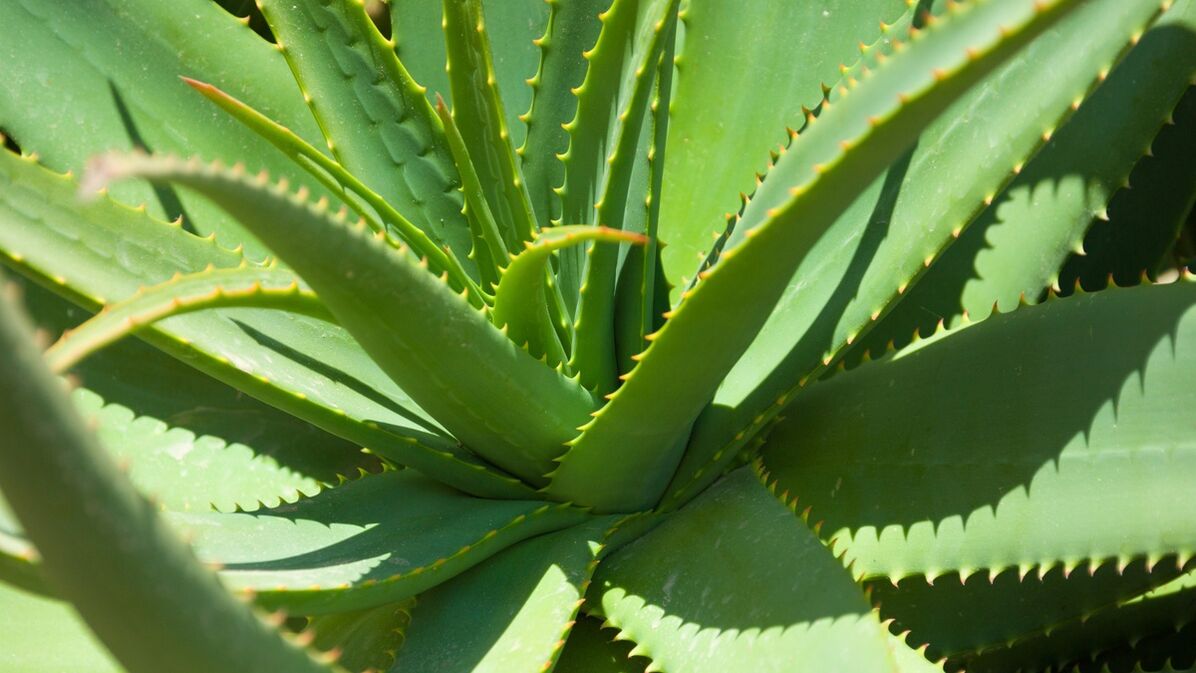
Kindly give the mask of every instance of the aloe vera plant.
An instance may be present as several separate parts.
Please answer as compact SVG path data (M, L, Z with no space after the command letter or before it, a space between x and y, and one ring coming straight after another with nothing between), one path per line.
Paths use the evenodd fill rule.
M0 668L7 671L498 671L502 672L1192 670L1196 535L1196 285L1190 271L1196 191L1196 0L766 0L392 0L383 20L357 0L260 0L251 22L208 0L0 0L0 130L0 253L9 281L0 304Z

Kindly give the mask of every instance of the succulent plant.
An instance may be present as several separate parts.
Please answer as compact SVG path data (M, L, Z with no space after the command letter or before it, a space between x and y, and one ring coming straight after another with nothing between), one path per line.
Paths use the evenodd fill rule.
M1184 670L1196 655L1189 618L1196 613L1196 285L1190 272L1196 175L1196 0L757 0L393 0L381 20L358 0L263 0L251 23L210 0L0 0L0 128L0 258L12 273L0 306L0 666L4 671L562 671L845 671Z

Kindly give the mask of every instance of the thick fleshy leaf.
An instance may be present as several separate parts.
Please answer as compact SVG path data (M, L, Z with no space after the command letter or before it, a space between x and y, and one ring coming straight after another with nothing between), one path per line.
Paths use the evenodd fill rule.
M385 231L395 239L411 245L422 257L428 258L432 269L449 273L450 279L458 289L468 289L477 307L482 305L482 294L465 266L449 247L444 247L396 210L389 201L366 185L337 161L330 158L283 126L210 84L184 78L187 84L268 141L302 167L319 183L338 196L376 231Z
M435 241L449 246L459 259L465 259L471 248L469 230L461 214L460 183L442 128L426 97L396 57L392 45L381 36L360 2L345 0L293 2L284 0L262 0L261 7L326 138L330 150L340 163Z
M763 672L846 671L869 673L897 670L886 642L886 634L858 586L810 529L762 486L750 469L745 468L729 475L644 537L611 554L600 566L589 596L606 620L637 645L631 653L649 656L658 670L684 672L746 670Z
M15 673L32 673L40 671L70 671L74 673L125 673L88 629L70 605L23 591L0 582L0 662L6 670Z
M7 64L0 91L0 127L16 138L26 152L37 152L47 166L59 171L81 171L90 157L105 151L142 148L148 151L200 153L208 158L252 161L254 170L265 168L280 176L298 177L300 171L266 143L230 119L209 113L178 77L189 76L211 82L291 128L310 142L321 137L281 56L268 43L209 0L182 0L165 4L154 0L88 0L84 5L18 0L0 5L0 60ZM185 226L202 235L213 233L228 247L243 245L251 256L259 258L268 251L223 212L195 196L132 181L113 190L113 197L126 204L146 203L153 216L171 219L185 214Z
M184 276L180 274L163 284L140 290L128 299L105 306L98 315L66 333L46 351L47 364L54 373L63 373L91 354L153 323L178 315L217 308L250 307L288 311L328 321L333 319L312 291L300 287L298 277L290 270L246 265L235 269L214 269Z
M493 501L466 496L407 469L368 476L308 499L248 513L171 513L168 521L187 535L202 560L222 566L221 577L230 588L252 594L261 605L298 614L319 614L367 608L407 598L447 580L517 541L584 521L587 516L578 509L535 501Z
M1060 284L1059 269L1074 251L1082 251L1086 230L1106 215L1111 198L1122 188L1196 74L1196 63L1184 56L1196 50L1196 1L1177 1L1140 39L1137 44L1031 161L1013 165L1019 172L1015 179L945 252L856 349L882 353L890 340L898 347L908 344L916 329L928 334L941 319L950 327L960 322L965 312L975 316L987 315L995 301L1004 311L1016 306L1021 296L1036 302L1045 286ZM1087 21L1056 39L1058 64L1083 72L1108 61L1103 56L1095 61L1072 61L1095 47L1096 32L1086 26L1101 26L1100 32L1125 36L1137 21L1116 22L1101 6L1086 8ZM1166 206L1163 200L1148 202L1152 224L1140 227L1143 232L1158 226L1172 231L1161 236L1165 253L1186 210L1192 178L1176 172L1168 192L1180 204ZM1009 90L1010 105L1024 106L1023 85L1042 91L1049 86L1026 81ZM1127 11L1133 3L1111 3L1119 13ZM1025 69L1042 72L1037 60L1026 62ZM1038 130L1020 121L1023 136ZM1062 69L1051 69L1053 77L1063 74ZM924 175L911 175L911 179L928 180ZM1001 145L1017 136L1007 135ZM1131 275L1135 282L1142 269ZM1085 45L1084 50L1066 45Z
M117 469L74 411L61 385L43 365L29 324L9 295L0 300L0 379L23 382L20 394L6 394L0 407L0 418L9 440L0 452L0 488L42 556L42 566L51 585L71 601L97 635L131 673L159 671L168 665L181 673L218 670L331 672L336 669L313 658L309 652L286 641L247 606L229 595L213 574L201 566Z
M515 147L524 142L525 130L519 116L529 109L532 92L526 81L534 75L539 54L533 41L543 35L550 8L544 0L482 0L497 84L506 107L506 122ZM449 101L451 93L446 67L446 53L443 26L443 9L441 0L390 0L390 13L396 49L400 59L420 84L427 88L429 98L434 100L437 93Z
M386 670L393 664L396 653L402 646L416 600L411 598L366 610L327 615L311 618L305 632L313 634L313 647L324 650L338 650L341 654L338 663L353 673L366 673Z
M254 509L262 504L275 505L318 492L323 484L335 484L347 477L355 477L361 470L380 471L379 460L351 444L228 387L137 339L120 341L75 367L70 375L84 387L71 393L78 412L95 426L98 439L118 463L126 464L132 483L161 506L171 509ZM24 281L24 301L38 329L53 337L78 324L88 314L45 289Z
M1060 666L1076 660L1086 663L1098 658L1108 658L1106 653L1117 648L1132 649L1137 645L1146 658L1157 662L1170 648L1159 640L1169 640L1168 636L1179 636L1180 643L1185 643L1189 659L1196 654L1191 648L1192 623L1191 616L1196 609L1196 574L1190 571L1174 580L1143 594L1079 619L1059 624L1049 631L1020 641L1008 647L960 657L959 661L967 666L967 670L982 673L996 673L1012 670L1032 670L1050 666Z
M468 150L490 210L511 251L518 251L520 243L530 240L538 228L518 166L505 115L503 100L498 88L494 60L487 35L482 0L445 0L443 4L449 80L453 95L452 115Z
M499 466L541 484L553 458L594 408L593 399L577 383L535 359L495 328L484 313L476 309L420 264L406 247L394 248L389 242L326 212L326 203L309 204L301 194L289 194L286 184L270 186L265 175L254 177L221 166L139 155L109 156L97 161L90 176L101 182L133 176L180 184L197 190L221 204L268 243L311 285L328 309L380 366L457 438Z
M635 643L615 640L619 633L616 629L602 629L602 620L581 616L570 631L569 636L554 669L554 673L644 673L650 661L644 657L631 657L630 653Z
M645 508L656 504L679 463L690 426L769 316L770 308L789 288L794 269L807 257L858 194L906 149L915 135L975 83L1079 5L1069 1L1050 3L1022 0L978 2L955 6L951 18L939 21L882 65L796 139L749 206L734 235L741 243L727 250L673 312L622 385L560 459L547 491L555 498L593 505L603 512Z
M606 200L608 183L611 197L603 216L620 228L625 209L615 203L624 198L647 99L650 93L663 30L675 21L677 3L673 0L613 0L609 9L598 16L602 26L597 42L584 56L589 63L583 82L574 90L577 100L575 115L563 127L569 134L568 150L559 156L564 168L564 182L557 190L561 205L559 222L567 224L589 224L598 222L598 202ZM583 311L577 305L581 288L591 265L582 249L561 254L559 274L566 304L571 312ZM581 328L602 344L609 342L609 318L605 318L602 325ZM614 290L613 278L592 290L609 309L609 296ZM605 354L588 355L583 350L581 359L605 362ZM613 354L609 354L608 375L613 379ZM605 315L606 311L598 311L592 322ZM599 348L594 343L583 348ZM594 382L587 379L587 385L594 387Z
M877 21L891 21L907 10L904 0L865 0L846 3L829 0L735 3L691 0L683 13L684 39L680 50L675 97L672 106L662 202L661 238L668 244L662 255L667 277L677 285L674 300L692 277L700 256L710 249L712 234L721 233L725 214L739 211L739 194L755 190L755 174L765 172L771 150L788 141L786 126L798 130L805 122L804 108L814 108L822 101L821 85L833 83L838 78L840 65L857 59L859 42L872 42L878 35Z
M457 578L421 595L405 642L392 671L415 672L530 673L551 670L572 627L607 536L617 518L607 517L526 541L498 555Z
M322 321L279 312L238 309L177 317L142 335L153 344L231 386L397 462L415 467L468 492L496 497L527 497L530 491L519 482L492 469L462 449L379 369L343 329ZM0 259L90 310L131 295L143 286L163 282L177 272L198 272L211 265L217 268L238 267L244 260L241 254L103 198L84 205L77 199L78 185L71 177L57 175L6 151L0 154Z
M1187 412L1196 398L1190 381L1196 369L1196 282L1120 289L1050 301L944 333L886 358L816 384L794 402L791 418L772 431L762 457L774 488L814 521L822 521L821 533L862 577L895 579L911 575L994 573L1016 566L1021 573L1060 566L1069 570L1089 560L1148 558L1196 553L1196 510L1185 494L1196 475L1196 417Z
M538 358L545 358L548 365L556 367L566 361L564 347L559 340L548 309L547 273L552 253L569 247L589 243L616 247L621 243L643 246L646 242L645 236L612 228L574 225L553 227L540 231L534 240L526 244L526 250L512 257L497 287L493 312L495 324L506 329L508 336L518 344L523 344L530 354Z
M1106 286L1110 274L1118 285L1132 285L1145 273L1151 278L1183 261L1174 257L1174 247L1196 201L1196 163L1189 160L1196 155L1196 88L1190 88L1172 113L1172 124L1164 127L1152 143L1149 155L1141 159L1128 179L1131 187L1116 194L1107 209L1108 220L1094 222L1084 239L1084 255L1072 255L1059 275L1058 287L1066 293L1079 281L1086 289L1095 290Z
M635 365L634 357L648 346L647 336L659 329L664 320L663 314L668 310L668 288L661 262L661 247L658 237L661 199L675 64L676 39L671 35L666 37L658 63L651 110L642 130L626 206L627 210L623 225L626 230L643 231L648 240L644 250L629 249L623 258L615 291L615 311L613 323L617 368L620 375L629 372Z
M539 69L530 83L532 90L531 105L523 119L527 129L526 139L518 151L533 210L542 226L560 218L560 201L554 190L563 184L564 168L557 156L568 150L569 134L562 126L575 116L578 99L572 90L582 84L589 63L584 54L596 44L602 24L598 16L610 7L611 0L573 0L569 2L548 2L549 12L546 28L536 43L540 51ZM569 291L576 291L575 283Z
M715 478L750 439L784 407L806 381L813 380L881 317L911 285L933 287L938 254L956 250L960 233L1036 151L1160 9L1154 0L1098 0L1083 4L966 93L918 137L916 147L871 184L825 233L798 267L766 325L735 366L694 428L694 437L671 490L679 503ZM792 164L792 149L780 159L746 209L729 244L742 240L745 228L783 195L785 167ZM1159 122L1135 113L1083 139L1086 150L1105 161L1117 154L1096 149L1145 122L1147 130L1124 163L1130 165ZM1077 218L1061 215L1034 222L1034 234L1089 221L1090 210ZM842 92L806 133L811 133L862 91L868 77L856 88ZM1038 248L1027 247L1018 256L1026 262L1039 259ZM1084 197L1083 180L1077 178L1075 196ZM840 85L845 90L855 79L849 74ZM1055 194L1055 187L1042 187L1044 196ZM916 279L931 265L925 283ZM921 322L933 313L916 311ZM883 51L863 57L876 60ZM1056 135L1063 138L1071 123Z
M883 580L870 585L870 596L884 618L894 620L890 630L903 633L908 644L919 647L926 646L926 656L934 660L949 658L955 664L971 660L977 653L1002 648L1010 643L1039 639L1043 634L1057 631L1061 624L1087 621L1110 607L1134 598L1181 575L1173 559L1165 559L1147 570L1147 560L1138 559L1123 567L1118 561L1095 562L1068 572L1061 567L1049 568L1041 578L1035 569L1023 576L1018 569L1008 569L993 575L981 571L962 582L954 575L936 578L931 585L921 576L908 578L895 584Z
M500 269L505 265L509 252L506 242L490 208L477 171L463 137L443 99L438 96L436 100L436 112L444 127L450 151L462 180L462 191L465 203L463 211L471 231L473 246L470 256L478 267L481 284L491 292L498 280Z
M643 2L647 14L638 18L629 48L632 56L620 65L631 77L625 75L619 89L619 101L606 130L608 141L598 177L594 221L600 226L622 229L634 229L625 217L630 207L635 208L629 201L636 192L644 194L647 188L632 190L633 176L640 165L640 141L645 125L653 133L656 127L649 121L649 104L655 95L654 78L664 69L672 69L671 63L661 64L662 54L674 54L671 45L675 34L678 1ZM608 246L591 246L587 249L583 283L580 288L571 363L581 376L582 383L597 394L607 394L615 388L618 371L615 343L615 300L620 248ZM597 103L584 85L579 94L579 108ZM599 44L599 56L613 45ZM566 163L567 171L583 167L575 163ZM656 140L651 132L649 142Z
M0 585L10 584L28 591L49 596L54 592L47 584L40 565L40 558L7 504L0 493Z

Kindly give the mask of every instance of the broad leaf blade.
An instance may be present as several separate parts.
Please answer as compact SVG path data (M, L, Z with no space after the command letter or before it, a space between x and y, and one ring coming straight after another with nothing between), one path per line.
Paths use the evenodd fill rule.
M1184 261L1175 248L1196 201L1196 164L1189 159L1196 154L1196 88L1190 88L1172 113L1173 125L1166 125L1151 143L1150 155L1141 159L1127 180L1132 188L1115 194L1107 209L1107 220L1094 222L1083 240L1084 255L1071 255L1060 274L1058 285L1064 293L1074 287L1077 280L1089 291L1105 287L1111 274L1116 284L1124 286L1137 282L1143 273L1152 278ZM1152 40L1154 36L1149 32L1144 40Z
M278 312L240 310L178 317L142 335L155 345L221 381L337 435L398 462L415 467L468 492L495 497L527 497L530 491L515 479L501 475L455 445L445 432L378 368L344 330L328 323ZM244 257L147 215L103 199L80 205L77 182L4 152L0 154L0 249L3 261L90 310L134 294L140 287L164 282L177 272L197 272L210 265L219 268L237 267Z
M190 186L221 204L262 238L311 285L325 305L380 366L456 437L491 461L530 480L542 480L560 446L572 436L594 406L590 395L572 380L541 363L504 336L485 316L423 267L406 248L396 248L365 231L364 223L355 226L327 214L326 205L307 203L301 195L267 185L266 176L251 177L216 165L132 155L107 157L96 164L94 175L100 181L135 176Z
M1050 3L1000 0L958 6L950 20L942 20L890 59L800 136L770 175L770 192L757 194L736 231L740 244L727 251L667 320L624 383L560 459L547 491L554 498L593 505L603 512L650 507L658 501L679 462L691 424L769 316L770 309L787 289L794 270L866 185L903 152L912 138L955 100L1034 37L1080 5L1070 1Z
M1084 3L975 86L918 137L916 146L880 178L875 179L827 231L798 266L768 322L733 369L696 425L686 459L671 489L678 504L718 476L743 445L782 409L805 382L814 378L875 324L911 286L936 288L937 256L950 257L962 241L955 239L1044 142L1043 137L1066 117L1159 9L1153 1L1098 0ZM786 166L792 166L792 150L780 159L752 200L729 245L743 239L742 231L781 197ZM1033 225L1034 240L1042 233L1086 222L1086 217L1062 216ZM866 86L867 80L836 99L809 131L813 132ZM1104 130L1082 140L1090 148L1100 147L1118 134ZM1026 247L1019 255L1027 264L1040 259L1038 247ZM913 309L917 304L907 305L920 322L940 313ZM1072 127L1070 123L1058 132L1060 139ZM934 268L920 280L928 264Z
M1177 2L1145 33L1131 51L1017 176L912 287L891 312L856 348L880 355L891 340L899 347L907 344L915 331L929 332L940 319L954 326L965 312L978 317L987 315L995 301L1005 311L1017 305L1020 295L1035 303L1046 286L1074 285L1074 278L1060 278L1060 269L1073 251L1082 250L1085 232L1108 216L1107 206L1129 178L1196 73L1196 63L1184 56L1196 49L1196 2ZM1105 58L1075 61L1098 46L1094 39L1102 33L1126 35L1136 22L1119 23L1099 6L1086 8L1083 22L1056 39L1058 64L1089 71L1108 62ZM1179 202L1165 208L1163 200L1148 202L1152 220L1169 222L1138 227L1127 221L1122 230L1144 230L1152 226L1172 229L1161 235L1159 258L1173 238L1190 198L1180 172L1167 197ZM1024 96L1013 90L1011 107L1024 105ZM1036 90L1052 90L1048 82L1026 84ZM1041 72L1036 60L1027 60L1024 69ZM1144 267L1121 277L1136 282ZM1111 3L1118 12L1126 12L1131 3ZM1103 287L1106 270L1090 289ZM910 175L910 179L930 180L926 175ZM1021 134L1032 138L1033 126ZM1067 92L1060 87L1052 96Z
M1196 421L1187 411L1193 404L1192 374L1196 371L1196 283L1188 281L1166 286L1145 286L1057 300L999 315L912 346L892 357L865 365L812 386L795 401L791 419L774 429L761 456L777 491L821 525L821 532L862 577L895 579L911 575L971 574L983 570L1073 568L1081 562L1194 553L1196 510L1185 494L1196 474Z
M395 670L410 672L469 671L475 673L534 673L551 670L572 627L609 529L617 520L609 516L520 543L458 577L420 596L403 649L398 654ZM487 609L477 609L480 601Z
M249 160L279 176L298 177L299 171L270 146L229 119L211 115L179 79L181 74L213 83L283 123L310 142L321 137L282 58L274 48L210 0L194 0L164 3L153 0L87 0L83 5L20 0L0 5L0 55L8 74L0 84L0 126L16 138L26 152L35 152L54 170L81 172L89 158L104 151L139 148L163 152L196 152L230 161ZM126 204L146 203L153 216L171 219L185 214L185 227L203 235L215 233L225 247L243 246L256 259L269 252L231 218L201 198L132 181L115 189L112 196Z
M1169 650L1178 650L1184 660L1191 660L1191 616L1196 609L1196 576L1190 571L1168 583L1101 611L1061 624L1049 631L1002 648L958 658L972 671L979 673L997 673L1017 668L1025 669L1052 666L1063 666L1076 661L1084 663L1102 659L1119 663L1115 657L1131 649L1141 649L1138 653L1144 660L1159 661Z
M0 583L0 648L6 668L13 672L58 670L82 673L125 673L123 669L118 665L68 604L39 596Z
M366 673L387 670L394 662L395 654L402 646L416 600L413 598L366 610L326 615L310 618L305 633L313 634L313 645L319 649L330 650L335 649L341 653L338 663L353 673Z
M449 246L458 259L466 259L471 245L468 227L461 213L461 201L456 189L460 184L442 129L426 97L395 56L392 46L380 35L361 3L344 0L294 3L281 0L266 0L261 6L325 136L330 149L338 161L439 244Z
M1168 582L1183 574L1171 558L1153 565L1144 558L1124 566L1118 561L1093 562L1074 568L1031 569L1024 575L1019 568L994 573L979 572L962 581L956 575L934 578L932 584L923 576L911 577L893 584L886 580L873 583L869 587L872 600L884 618L894 620L890 630L903 633L906 642L919 647L926 646L926 656L934 660L950 659L953 663L970 660L978 653L1003 648L1008 644L1037 639L1071 622L1083 622L1100 613Z
M30 327L8 296L0 300L0 372L5 380L25 382L21 395L8 395L0 407L0 418L12 439L0 453L0 487L41 553L47 577L75 606L104 643L132 673L160 671L167 662L178 672L219 670L328 672L338 670L314 660L308 652L287 642L245 605L230 596L211 573L204 569L157 516L153 507L135 492L85 428L60 386L41 362Z
M634 643L614 640L620 633L614 629L603 629L601 620L584 616L579 618L571 630L561 654L553 671L557 673L643 673L650 660L644 657L631 657L630 652L634 647Z
M614 553L600 565L591 594L605 620L638 645L631 653L648 655L659 669L694 672L739 670L789 672L857 671L867 673L897 670L885 641L885 632L851 577L804 523L776 500L748 469L741 469L723 480L644 537Z
M245 395L138 340L126 340L113 345L74 368L71 376L83 386L71 393L77 412L95 426L96 436L117 462L127 464L129 478L142 493L168 509L253 509L316 494L324 484L335 484L362 471L376 472L382 469L377 458L363 453L360 448ZM31 283L24 283L25 304L38 328L53 336L76 324L87 313Z
M684 39L680 51L675 98L670 115L669 162L665 170L660 236L668 245L662 253L667 278L675 283L674 301L691 279L700 256L710 249L712 234L721 232L725 214L739 211L738 194L755 190L755 174L765 172L770 150L787 141L786 126L798 130L805 122L803 108L815 108L822 99L821 85L836 80L839 66L858 58L857 43L872 41L878 34L877 21L891 21L907 8L903 0L866 0L847 3L820 0L797 2L691 2L683 13Z
M535 501L494 501L466 496L407 469L372 475L291 504L247 513L171 513L169 521L191 539L198 557L221 568L221 579L233 590L243 592L265 607L285 609L292 614L320 614L370 608L407 598L443 582L521 540L583 522L588 517L578 509Z

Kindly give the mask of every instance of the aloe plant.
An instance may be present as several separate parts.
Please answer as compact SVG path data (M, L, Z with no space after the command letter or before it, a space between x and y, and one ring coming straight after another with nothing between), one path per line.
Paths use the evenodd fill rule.
M0 304L0 669L15 671L839 671L1190 670L1196 536L1196 283L1189 268L1196 181L1196 0L873 0L748 3L706 0L391 0L387 19L356 0L260 0L259 12L240 20L212 0L0 0L0 129L0 259L12 273Z

